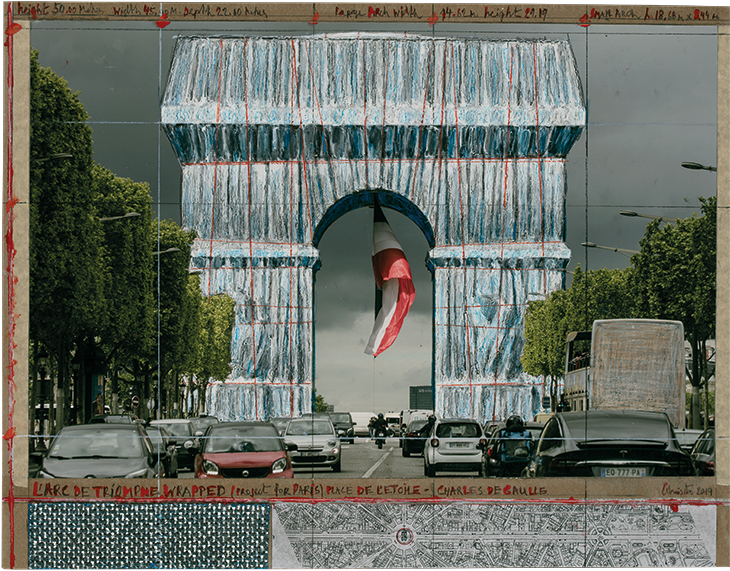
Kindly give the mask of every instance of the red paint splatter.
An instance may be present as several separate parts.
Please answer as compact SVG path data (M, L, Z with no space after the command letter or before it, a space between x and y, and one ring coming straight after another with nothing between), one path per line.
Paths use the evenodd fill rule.
M438 15L434 13L427 19L429 26L433 27L438 20Z
M673 512L677 513L679 509L679 508L678 504L676 504L672 503L671 505L670 503L670 508Z
M13 23L5 30L5 34L9 36L11 36L17 33L22 30L22 26L21 25L17 23Z
M319 17L319 12L316 12L313 17L311 21L308 23L311 25L316 25L318 22L320 15Z
M580 26L583 27L588 27L592 24L590 24L590 19L587 13L586 13L578 20L581 22Z
M166 14L162 14L159 20L155 21L158 28L163 29L171 23L168 19L168 15Z
M3 437L4 440L10 440L15 437L16 433L15 427L11 427L5 434Z

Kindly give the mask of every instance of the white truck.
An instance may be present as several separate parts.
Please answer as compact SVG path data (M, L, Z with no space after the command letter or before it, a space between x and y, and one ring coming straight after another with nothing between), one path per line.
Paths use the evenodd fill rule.
M568 335L566 345L566 362L564 382L563 404L567 403L572 411L598 409L659 411L667 414L675 428L685 428L685 390L684 333L683 324L678 321L639 319L594 320L592 331L573 332ZM576 342L590 341L590 350L576 355Z

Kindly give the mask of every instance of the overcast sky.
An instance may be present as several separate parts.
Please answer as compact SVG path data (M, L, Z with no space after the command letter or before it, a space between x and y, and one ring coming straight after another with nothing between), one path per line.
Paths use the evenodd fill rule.
M567 230L566 243L572 252L571 271L578 263L585 269L627 267L630 259L618 253L580 247L586 241L606 246L636 250L647 220L619 216L620 209L673 217L689 216L699 209L698 197L715 195L715 173L681 169L683 160L716 165L717 42L714 27L589 26L475 26L438 24L434 26L357 26L359 31L401 31L440 36L472 36L490 39L568 38L572 44L588 110L588 127L568 156ZM180 222L181 169L166 138L158 128L159 109L176 35L205 34L269 35L311 33L311 26L238 23L234 25L174 23L160 32L152 22L33 22L31 26L31 45L40 51L40 63L66 78L91 116L95 160L119 176L150 183L155 211L163 218ZM408 386L431 383L431 341L432 291L429 273L424 266L429 247L422 233L408 218L390 209L385 212L410 261L416 289L416 301L395 344L376 359L362 353L373 325L374 290L371 261L372 210L362 209L344 215L327 230L320 244L322 267L316 278L316 384L318 392L338 410L398 410L408 407ZM318 24L316 33L351 31L342 25Z

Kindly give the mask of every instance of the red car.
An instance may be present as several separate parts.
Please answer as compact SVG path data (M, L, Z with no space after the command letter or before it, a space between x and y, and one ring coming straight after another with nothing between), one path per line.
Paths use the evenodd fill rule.
M195 478L293 478L293 470L288 452L297 446L287 448L273 424L268 422L250 421L244 422L218 423L210 426L203 437L200 451L196 456L194 466Z

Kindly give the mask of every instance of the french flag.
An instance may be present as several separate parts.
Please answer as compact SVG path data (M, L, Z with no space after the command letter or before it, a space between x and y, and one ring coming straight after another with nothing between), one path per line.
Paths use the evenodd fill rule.
M375 278L377 288L382 291L381 308L377 307L378 300L376 295L376 317L373 331L364 352L375 357L392 345L415 298L415 290L409 265L402 249L376 200L374 205L373 254L372 259Z

